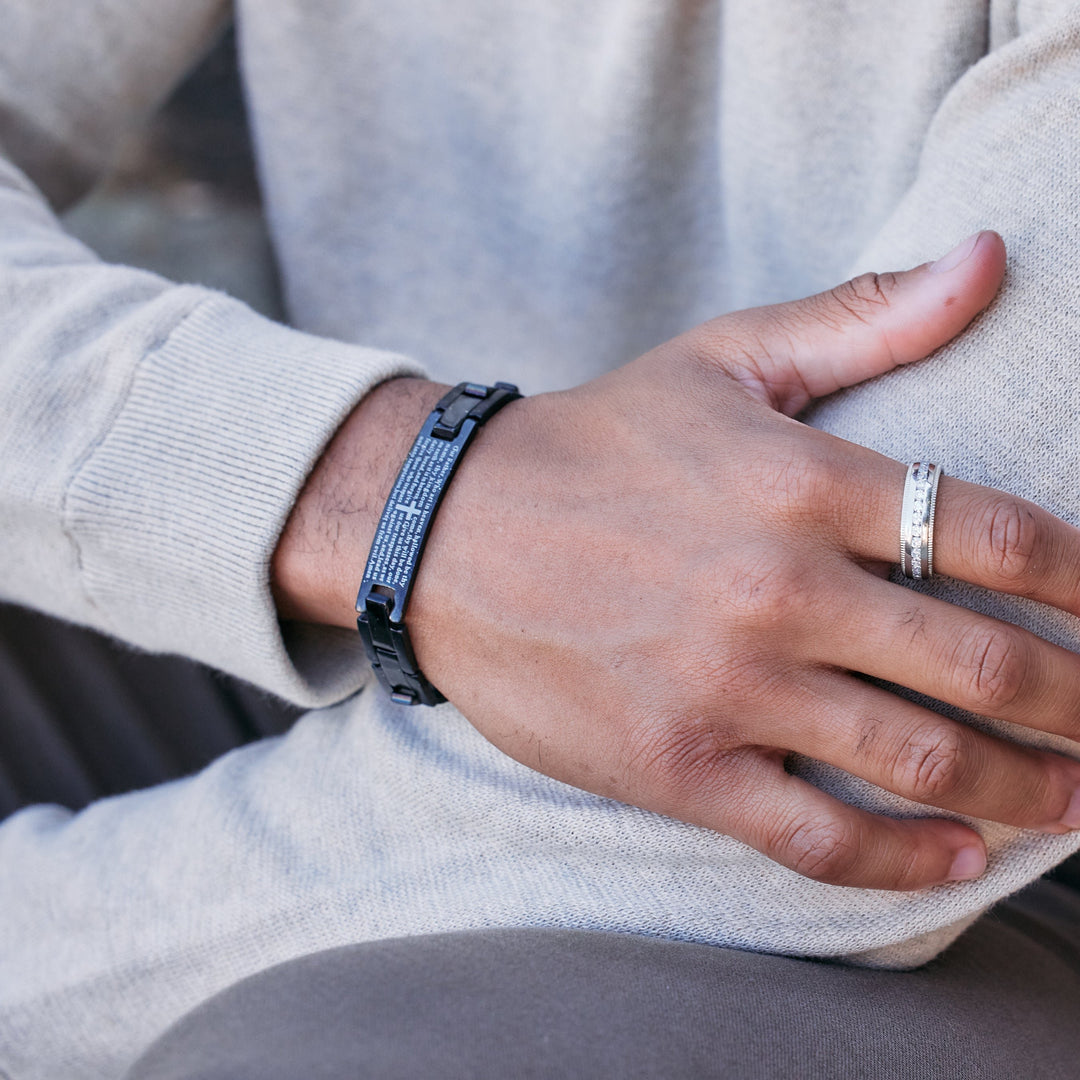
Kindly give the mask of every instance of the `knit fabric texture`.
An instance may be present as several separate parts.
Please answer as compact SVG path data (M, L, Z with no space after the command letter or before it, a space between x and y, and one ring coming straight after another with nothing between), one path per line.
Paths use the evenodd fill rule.
M540 925L605 929L901 968L929 960L987 907L1077 849L1080 840L979 823L992 857L981 879L913 894L834 888L803 879L728 838L581 792L526 769L492 749L451 706L410 712L367 689L357 640L340 632L281 630L268 589L268 561L298 489L342 418L378 380L425 369L445 381L511 379L530 393L580 382L721 311L809 294L865 269L900 269L938 256L979 227L999 229L1011 253L1004 292L972 329L929 361L830 399L807 419L902 460L935 459L950 473L1029 496L1071 521L1080 520L1075 426L1080 315L1080 10L1065 0L914 0L910 3L682 0L437 4L429 0L237 0L235 11L264 192L294 329L273 325L227 297L109 265L63 234L42 193L59 204L86 188L124 131L167 93L228 17L219 0L90 0L77 6L5 0L0 54L0 585L6 597L109 632L138 647L193 656L315 708L288 735L230 754L196 777L97 804L79 814L36 806L0 825L0 1067L13 1080L115 1078L169 1023L220 988L279 961L343 943L470 927ZM1024 601L938 580L923 587L1077 648L1075 620ZM857 804L908 816L926 811L808 760L802 774ZM1074 753L1065 741L1010 727L1009 737Z

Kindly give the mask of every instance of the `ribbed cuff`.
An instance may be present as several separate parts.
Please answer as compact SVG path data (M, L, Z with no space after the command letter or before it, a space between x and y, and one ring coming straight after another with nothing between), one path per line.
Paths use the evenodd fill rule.
M187 655L307 706L325 705L353 693L368 675L358 635L335 629L292 631L286 644L269 589L269 563L295 498L327 442L363 395L386 378L424 374L415 364L401 356L324 340L275 324L225 296L209 293L159 347L142 361L114 423L75 475L66 500L65 524L78 548L84 588L115 635L149 650Z

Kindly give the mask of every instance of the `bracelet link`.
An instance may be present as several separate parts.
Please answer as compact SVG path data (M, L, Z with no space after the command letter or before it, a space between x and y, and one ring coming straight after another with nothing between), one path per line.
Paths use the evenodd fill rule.
M379 521L356 601L358 630L374 672L398 705L435 705L447 700L420 672L404 618L414 579L435 513L464 452L480 426L504 406L522 396L515 385L499 382L492 388L473 383L461 383L443 397L428 418L404 462Z
M462 383L446 394L437 404L434 411L441 414L437 422L433 425L431 435L441 439L453 439L457 437L465 420L470 419L479 425L510 401L521 396L517 387L510 383L497 382L493 388L473 383Z
M420 674L408 635L403 628L396 628L390 619L394 599L379 593L370 593L365 601L366 618L358 617L358 627L372 666L383 685L389 689L391 698L396 704L409 705L421 704L436 705L447 699Z

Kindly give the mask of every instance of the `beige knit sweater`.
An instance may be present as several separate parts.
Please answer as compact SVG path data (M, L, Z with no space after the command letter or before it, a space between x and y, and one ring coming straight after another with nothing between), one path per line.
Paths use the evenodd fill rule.
M1073 434L1079 410L1080 9L1074 0L728 0L397 0L237 0L242 58L268 212L295 330L273 325L229 298L102 263L61 231L41 193L60 203L81 192L106 163L120 135L163 96L228 17L224 0L0 1L0 442L0 588L4 596L107 631L140 647L192 655L316 708L288 736L232 754L193 779L98 804L80 815L35 807L0 825L0 1066L12 1079L114 1077L169 1022L217 989L279 960L343 942L471 926L562 925L633 931L759 949L905 965L929 958L985 907L1066 856L1080 841L981 824L993 858L982 879L911 896L832 888L803 880L726 838L572 790L499 756L452 708L406 712L365 691L358 641L344 632L281 630L267 589L268 561L298 488L337 424L378 379L424 368L446 381L512 379L531 392L583 380L720 311L803 295L867 268L898 269L940 254L978 227L996 227L1010 245L1010 275L1001 298L967 335L932 360L826 402L812 421L906 461L928 455L954 474L1020 492L1075 521L1080 515L1080 471ZM1070 618L943 581L935 592L1016 620L1070 646L1080 641ZM805 772L847 799L905 814L919 811L878 790L807 762Z

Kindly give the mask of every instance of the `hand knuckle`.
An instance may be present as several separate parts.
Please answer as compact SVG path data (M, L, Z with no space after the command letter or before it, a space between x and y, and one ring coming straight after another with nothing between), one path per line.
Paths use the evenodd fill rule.
M770 630L800 622L813 601L811 580L804 569L770 556L755 560L741 560L730 563L726 568L721 592L713 595L722 595L729 613L743 630Z
M1006 497L995 500L984 512L982 527L987 548L989 565L1002 585L1022 591L1025 586L1030 585L1041 538L1041 530L1035 514L1020 502Z
M826 294L834 305L840 308L844 314L861 322L865 322L881 309L890 305L890 295L896 284L897 279L894 274L868 272L837 286Z
M965 684L966 704L977 712L993 713L1007 708L1015 702L1024 685L1026 676L1026 661L1025 652L1016 633L1008 628L980 628L959 637L953 660L953 667Z
M898 792L920 803L937 804L955 794L962 781L965 765L965 748L960 729L953 725L927 727L907 740L896 757L893 767L894 782Z
M748 642L740 641L737 647L720 642L719 635L711 634L706 642L685 642L666 660L664 680L651 692L658 708L670 707L671 701L678 701L687 714L696 709L709 716L708 724L715 737L726 745L733 739L735 725L719 717L714 710L722 699L740 698L757 690L772 658Z
M905 843L896 853L891 863L887 887L891 889L915 889L927 883L927 864L925 848L917 844Z
M772 506L788 512L793 511L798 513L815 502L820 492L822 470L820 464L810 453L800 453L784 458L775 465L770 479L769 488L773 494Z
M842 819L809 818L797 822L778 841L775 848L785 856L789 866L803 876L826 883L841 884L848 880L858 861L859 845L855 830Z
M674 807L681 805L703 789L709 777L717 768L726 751L717 732L699 721L673 724L641 741L628 764L631 771L645 773L665 804Z
M819 523L824 509L832 507L840 495L848 489L850 477L845 468L846 462L837 459L836 455L813 445L806 445L799 448L776 466L769 487L773 509L779 511L784 518L801 525Z
M780 431L770 453L746 461L740 470L739 497L759 519L783 523L793 516L801 521L811 511L820 510L823 500L845 481L841 471L833 461L835 454L814 440L802 437L802 432Z

